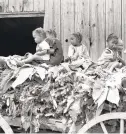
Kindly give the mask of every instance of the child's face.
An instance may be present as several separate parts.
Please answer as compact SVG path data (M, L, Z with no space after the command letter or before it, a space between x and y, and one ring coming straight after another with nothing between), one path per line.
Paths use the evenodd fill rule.
M117 49L119 50L123 50L123 42L120 38L118 41Z
M33 36L35 43L39 44L40 43L44 40L44 38L40 36L39 35L39 34L33 32Z
M114 45L113 40L110 40L107 45L107 47L111 49L115 47L115 43Z
M79 43L78 39L73 35L72 34L70 38L70 42L73 46L77 46Z
M108 46L110 49L121 50L123 49L123 43L121 39L119 39L118 42L118 44L113 43L113 40L111 40L108 42Z

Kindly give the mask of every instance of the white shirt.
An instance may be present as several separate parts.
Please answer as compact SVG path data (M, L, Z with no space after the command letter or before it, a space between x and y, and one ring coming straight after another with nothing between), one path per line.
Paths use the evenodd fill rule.
M44 40L45 41L40 42L42 43L37 44L36 51L40 50L41 51L45 50L49 50L50 48L49 44ZM44 54L46 55L41 56L42 60L49 60L50 59L50 55L48 54Z

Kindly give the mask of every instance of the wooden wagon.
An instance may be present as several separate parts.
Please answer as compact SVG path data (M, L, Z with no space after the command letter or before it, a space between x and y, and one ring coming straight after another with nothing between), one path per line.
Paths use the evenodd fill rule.
M120 120L120 133L123 134L124 132L124 120L126 120L126 113L124 112L114 112L116 113L111 113L103 114L94 118L88 122L88 123L83 126L79 126L78 129L77 133L80 134L84 133L88 133L88 130L98 124L100 124L101 127L103 132L107 134L108 132L103 122L109 120L116 120L116 119ZM13 131L10 126L14 126L21 127L21 122L20 118L16 118L14 119L10 117L2 117L0 114L0 125L2 129L3 129L6 134L13 134ZM48 119L46 121L45 117L42 122L44 121L43 125L42 123L41 125L41 129L48 129L59 132L63 132L66 127L60 120Z

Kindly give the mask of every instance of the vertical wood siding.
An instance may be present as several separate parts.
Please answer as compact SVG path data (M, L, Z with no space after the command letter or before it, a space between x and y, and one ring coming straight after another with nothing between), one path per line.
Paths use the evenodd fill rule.
M44 26L45 30L51 29L55 29L57 33L57 36L62 42L65 58L67 54L69 43L70 42L66 42L66 39L69 39L70 35L74 32L81 32L83 36L83 42L87 47L89 51L91 58L92 56L93 61L96 61L101 54L104 49L106 45L106 41L107 37L110 33L114 33L121 37L123 39L124 43L124 49L126 49L126 0L0 0L0 12L6 12L4 13L13 12L38 12L45 11L45 13ZM122 56L126 59L125 55Z
M0 7L2 7L2 11L0 9L0 12L5 12L5 13L12 12L32 12L30 11L35 12L33 11L38 12L40 12L45 10L45 0L0 0Z
M46 29L55 28L57 32L59 40L60 39L61 39L63 46L64 53L65 57L67 56L67 52L69 44L69 43L65 41L65 40L69 38L71 33L74 32L81 32L83 36L83 42L87 47L89 51L90 55L94 61L96 61L103 51L106 45L106 41L107 37L110 33L114 33L121 37L124 41L125 45L124 44L124 48L126 48L126 0L46 0L45 2L49 4L49 1L54 1L50 3L52 4L53 2L52 8L54 8L52 16L51 14L46 14L47 13L51 10L50 5L47 6L45 16L49 17L45 17L45 21L44 26ZM59 13L55 13L56 10ZM55 20L51 18L53 18L54 15ZM126 60L126 56L124 56L125 58Z

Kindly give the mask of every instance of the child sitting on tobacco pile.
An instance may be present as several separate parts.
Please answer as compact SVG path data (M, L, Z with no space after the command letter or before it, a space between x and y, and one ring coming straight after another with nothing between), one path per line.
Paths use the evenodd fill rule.
M46 33L41 27L36 29L35 29L32 34L33 34L33 37L35 41L37 44L36 49L36 53L32 55L31 53L27 58L20 61L17 61L18 66L19 65L23 65L29 63L31 63L33 61L40 61L44 63L44 61L46 61L50 59L50 53L49 55L48 51L50 48L50 47L47 41L46 40Z
M47 39L46 40L50 46L50 50L48 52L50 55L50 60L48 61L45 62L50 65L55 65L53 66L58 65L63 61L63 52L62 45L59 39L57 39L57 35L55 31L51 29L47 31L46 32Z
M119 54L119 52L121 52L123 48L123 44L122 40L113 33L109 35L107 39L107 46L106 48L99 59L98 60L98 65L99 65L104 69L105 69L110 72L113 72L115 68L120 68L125 65L125 62L124 61Z
M68 53L68 57L65 61L69 63L69 67L71 70L75 70L79 67L82 67L80 68L85 69L92 63L90 58L89 55L88 51L86 47L82 42L82 35L78 32L71 34L70 41L71 45L69 47Z

